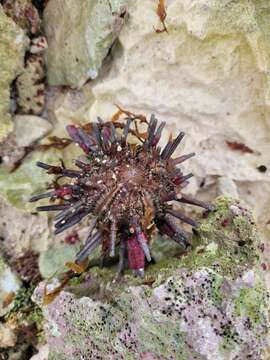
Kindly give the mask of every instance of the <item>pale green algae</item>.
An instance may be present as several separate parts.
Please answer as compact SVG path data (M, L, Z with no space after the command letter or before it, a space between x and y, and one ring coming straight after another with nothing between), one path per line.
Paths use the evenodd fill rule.
M189 359L226 359L233 355L245 360L251 354L253 360L260 359L265 343L268 325L267 315L268 307L267 293L261 272L257 266L260 257L259 242L251 212L236 200L222 197L216 200L216 210L200 221L200 225L193 237L194 249L185 255L176 251L171 258L166 258L147 267L145 279L138 279L128 272L120 282L114 282L115 268L90 267L89 272L72 281L67 289L63 292L49 305L43 309L46 320L46 335L50 348L50 359L97 359L136 359L151 356L155 358L184 360ZM158 241L170 241L160 237ZM83 284L87 285L82 292Z
M10 87L13 80L23 71L24 61L24 55L29 42L29 41L23 30L18 27L12 19L6 16L1 5L0 6L0 62L1 66L0 87L0 141L4 139L13 128L10 112Z

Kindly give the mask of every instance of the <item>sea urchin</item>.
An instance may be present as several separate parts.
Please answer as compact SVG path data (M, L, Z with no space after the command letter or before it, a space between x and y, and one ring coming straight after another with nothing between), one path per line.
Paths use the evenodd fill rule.
M108 254L114 257L119 244L119 261L118 270L119 274L123 271L127 261L130 269L140 276L144 275L145 259L151 261L149 242L154 229L157 228L160 233L168 236L185 248L188 244L186 234L174 220L178 219L195 227L197 223L168 203L172 201L195 205L211 210L212 206L181 193L192 174L184 175L178 165L196 154L192 153L172 159L171 157L185 135L182 131L174 140L170 138L167 144L162 150L158 145L164 127L166 122L159 123L153 114L150 121L139 119L147 124L147 132L139 135L136 115L126 112L125 124L116 121L104 122L100 119L95 123L90 123L85 126L67 125L67 131L73 141L80 146L86 155L75 160L76 170L66 169L63 163L59 166L50 165L40 162L36 164L50 173L69 179L64 185L60 185L56 182L53 191L34 196L29 200L33 202L45 198L58 203L39 207L37 211L60 211L55 218L55 235L77 224L84 218L91 215L91 220L89 224L89 232L84 246L78 253L75 260L76 264L81 264L96 247L101 244L104 256ZM134 135L141 143L133 143L128 139ZM135 130L131 127L134 122Z

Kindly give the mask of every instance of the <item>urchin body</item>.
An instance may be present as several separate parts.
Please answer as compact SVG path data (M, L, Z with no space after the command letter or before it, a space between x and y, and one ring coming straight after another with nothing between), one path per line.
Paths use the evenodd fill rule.
M51 192L34 196L30 201L34 201L48 197L53 201L58 201L58 204L38 207L39 211L61 211L56 215L55 232L57 234L78 223L86 216L90 216L89 233L84 246L77 255L76 264L81 264L97 246L101 244L103 253L114 256L119 247L119 272L123 271L126 261L131 269L138 275L144 275L145 260L151 261L149 243L153 232L156 227L160 233L167 235L184 247L187 245L187 236L175 221L177 219L196 227L196 222L174 209L170 202L174 200L179 202L191 204L211 209L210 205L182 194L181 191L193 174L183 175L178 165L195 154L193 153L172 159L172 155L184 136L182 131L174 140L170 139L162 151L158 145L165 123L161 122L159 126L156 118L152 114L145 138L140 145L131 144L128 140L128 135L132 133L131 126L133 119L129 118L119 134L116 130L116 123L106 122L91 123L87 130L81 127L68 126L67 130L72 140L82 148L86 156L75 161L78 170L69 170L63 166L54 166L40 163L36 164L45 169L50 173L69 178L65 185L57 186Z

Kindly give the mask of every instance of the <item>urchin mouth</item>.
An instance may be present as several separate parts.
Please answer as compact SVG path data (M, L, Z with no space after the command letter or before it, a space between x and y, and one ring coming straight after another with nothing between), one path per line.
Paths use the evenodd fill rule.
M122 180L123 178L125 182L134 185L141 185L144 183L145 179L145 177L143 171L137 167L136 167L132 165L126 165L122 171L121 170L121 174Z

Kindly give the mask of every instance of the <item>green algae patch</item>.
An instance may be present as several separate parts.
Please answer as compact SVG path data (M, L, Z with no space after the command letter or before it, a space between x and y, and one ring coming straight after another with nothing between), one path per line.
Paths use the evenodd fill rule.
M5 14L1 5L0 6L0 62L1 66L0 89L0 96L1 100L0 105L0 141L4 139L13 128L10 112L10 87L13 80L23 71L24 61L24 55L29 42L23 30L18 27L12 19Z

